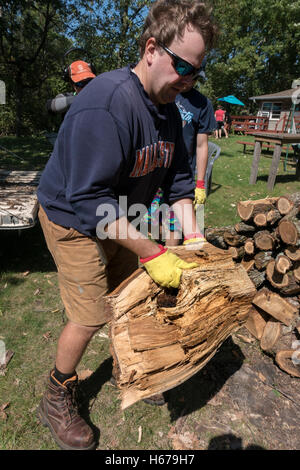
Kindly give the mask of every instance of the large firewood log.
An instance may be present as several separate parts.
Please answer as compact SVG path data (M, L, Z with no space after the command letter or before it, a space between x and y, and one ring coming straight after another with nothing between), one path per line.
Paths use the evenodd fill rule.
M202 368L213 357L224 341L246 321L256 290L241 264L235 264L229 252L216 247L206 242L202 249L194 252L184 247L176 247L171 250L187 261L196 261L200 267L183 271L180 285L178 290L167 291L155 283L143 268L137 271L106 298L107 307L112 315L110 329L111 347L114 363L114 374L121 393L121 408L126 408L139 400L170 389L184 382Z
M291 212L294 207L300 207L300 192L292 194L291 194L279 197L279 198L276 204L279 211L281 215L286 215Z
M282 240L286 245L290 245L298 247L300 246L300 207L294 207L290 212L281 219L278 225L278 229L279 235Z
M278 197L270 197L272 198L267 198L259 200L238 201L237 210L239 216L240 216L241 220L246 222L251 220L259 212L266 213L271 210L275 210L275 205L278 201Z

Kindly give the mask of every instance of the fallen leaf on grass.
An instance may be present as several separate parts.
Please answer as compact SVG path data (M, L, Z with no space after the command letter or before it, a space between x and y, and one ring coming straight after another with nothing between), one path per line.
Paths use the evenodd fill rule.
M39 294L41 292L39 288L38 289L37 288L33 294L35 296Z
M50 339L51 335L51 331L47 331L47 332L43 334L43 338L47 341Z
M138 443L140 443L142 438L142 426L139 426L138 431Z
M0 406L0 419L4 420L5 422L7 419L7 415L4 410L9 407L10 403L8 402L5 403Z
M23 273L23 277L29 276L27 275L31 272L29 271L27 271Z
M262 382L266 382L267 381L265 376L260 372L258 372L258 376Z

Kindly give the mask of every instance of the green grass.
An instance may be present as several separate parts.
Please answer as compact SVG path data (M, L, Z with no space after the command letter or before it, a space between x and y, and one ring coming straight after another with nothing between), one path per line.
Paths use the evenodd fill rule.
M37 406L44 392L49 372L54 362L58 337L66 321L58 290L56 270L38 225L22 232L0 232L0 340L4 341L7 349L12 350L14 354L5 371L0 371L0 406L10 403L0 415L0 450L40 449L58 449L48 430L39 423L35 415ZM203 407L210 393L206 388L205 374L198 374L185 384L172 391L168 405L163 407L152 407L140 402L121 412L118 391L109 384L112 366L107 337L96 335L92 340L79 367L79 371L88 369L95 371L93 375L82 383L83 411L89 419L100 438L98 449L172 449L172 442L169 434L185 407L192 407L187 422L196 424L210 411ZM216 141L222 148L221 156L214 165L212 190L205 207L206 226L218 226L232 224L237 220L236 205L238 201L265 197L269 194L266 187L271 158L271 154L264 154L261 160L257 185L248 185L253 152L243 155L242 146L236 145L239 135ZM0 144L20 156L23 161L1 151L1 167L19 169L42 169L52 148L44 137L18 139L7 137L0 139ZM285 173L281 164L272 196L300 191L300 183L296 181L292 173ZM142 426L142 440L138 442L138 427ZM195 396L194 390L202 390L202 396ZM107 336L107 327L102 331ZM229 344L230 352L233 345Z
M267 183L272 157L272 152L263 150L259 165L257 181L255 185L250 185L249 181L253 156L253 148L248 146L246 155L243 154L243 145L237 144L238 140L254 142L254 138L250 136L230 136L229 139L216 140L212 137L211 141L221 146L221 154L218 160L215 162L213 170L212 191L205 206L205 220L206 226L221 226L231 224L239 220L236 211L236 206L238 201L251 199L258 199L270 196L277 196L289 193L300 191L300 181L296 181L295 176L295 164L290 157L288 160L287 171L284 171L284 164L285 153L282 154L275 185L272 191L268 191L267 187Z

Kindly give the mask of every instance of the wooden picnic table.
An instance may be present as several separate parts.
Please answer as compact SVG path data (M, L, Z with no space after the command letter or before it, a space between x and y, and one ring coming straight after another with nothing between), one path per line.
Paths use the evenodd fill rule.
M274 145L273 155L269 173L267 186L269 190L272 190L275 184L276 177L283 145L285 144L288 145L298 143L300 143L300 134L282 133L276 133L258 132L248 133L246 134L254 136L255 142L250 179L249 184L255 184L257 179L259 161L260 159L262 146L263 142ZM296 168L296 178L300 180L300 158L298 161Z

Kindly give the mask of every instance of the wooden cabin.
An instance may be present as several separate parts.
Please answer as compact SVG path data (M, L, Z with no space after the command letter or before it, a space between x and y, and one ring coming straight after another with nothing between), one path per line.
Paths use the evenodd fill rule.
M300 132L300 80L294 80L291 89L281 91L274 93L250 97L249 99L254 101L258 106L257 117L263 117L268 118L268 127L266 130L273 132L289 132L296 133ZM293 122L291 122L291 111L293 103L295 103L294 116Z

